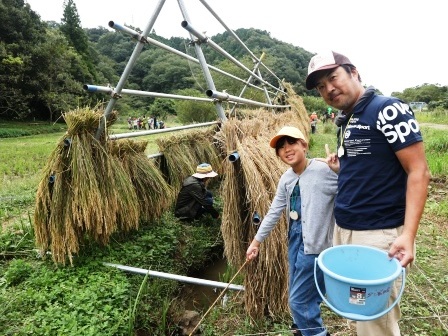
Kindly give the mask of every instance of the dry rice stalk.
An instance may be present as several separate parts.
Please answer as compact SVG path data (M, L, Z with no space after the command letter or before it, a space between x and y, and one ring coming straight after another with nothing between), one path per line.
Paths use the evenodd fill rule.
M288 311L287 296L287 243L286 239L287 223L283 217L263 244L257 261L261 265L250 264L248 271L253 273L250 278L264 278L266 281L245 281L247 293L245 300L248 305L260 300L258 293L266 293L261 300L260 307L266 307L258 312L256 310L251 316L258 316L266 310L273 315L279 312ZM270 203L274 196L278 180L285 168L284 164L276 158L268 144L269 139L255 143L248 138L243 140L242 147L246 149L240 154L244 157L242 163L245 180L252 184L245 193L252 213L256 211L261 216L267 213ZM253 225L248 229L248 242L254 237L258 227Z
M104 221L101 226L97 225L97 236L93 237L102 244L108 243L110 235L117 231L127 231L138 228L138 223L140 215L140 210L138 203L137 194L132 184L129 176L117 158L110 154L107 150L107 148L102 147L97 147L97 151L93 154L96 159L97 165L97 169L96 175L104 203L102 209L104 218L107 214L111 216L111 221Z
M266 215L276 191L278 180L287 167L277 158L273 149L269 147L269 139L276 134L279 129L286 125L295 126L301 129L307 135L309 128L307 117L299 118L305 111L297 111L293 109L282 113L273 113L262 110L250 111L247 118L241 120L231 119L224 123L221 130L216 136L219 147L225 157L237 150L240 159L233 163L225 160L223 166L226 173L222 186L223 208L222 232L224 241L224 251L229 263L237 267L245 261L245 253L258 228L252 221L253 215L256 211L261 217ZM288 313L287 290L288 269L287 262L287 223L286 218L282 218L270 235L263 243L258 258L246 267L245 290L245 300L247 313L254 319L262 318L266 312L272 315Z
M156 166L153 160L148 159L144 152L148 142L146 141L135 141L128 139L114 141L110 143L111 152L118 158L131 180L137 194L140 211L140 219L147 222L160 217L171 205L173 200L173 189L168 185L161 172Z
M238 160L232 164L228 159L223 161L223 168L225 172L224 180L221 185L221 193L223 200L223 213L221 227L224 240L224 253L227 257L227 261L232 265L238 265L244 260L245 256L244 246L246 246L245 233L245 225L248 215L244 205L246 201L244 191L244 182L242 174L240 174L242 161ZM239 121L235 119L230 119L224 124L222 130L216 135L221 144L221 150L227 156L238 150L238 146L239 142L238 138L240 133L238 128Z
M291 105L291 110L295 113L297 121L300 126L299 128L307 138L309 137L310 129L309 117L303 102L302 98L296 94L291 84L283 81L283 85L287 92L287 96L286 100L288 105Z
M34 223L38 223L41 225L35 226L35 232L37 245L41 247L43 254L49 248L51 240L50 239L51 231L49 225L49 220L51 213L53 194L55 194L54 198L56 199L61 196L58 192L60 188L61 176L62 172L66 169L63 160L63 155L62 155L64 147L59 144L52 152L46 165L43 170L42 175L43 177L38 186L36 196L36 203L34 215ZM54 193L56 183L56 193ZM59 175L55 173L59 171Z
M162 170L168 178L168 182L173 187L175 195L179 191L183 181L186 177L193 174L198 164L205 162L210 163L215 171L221 175L223 170L221 159L214 143L215 127L202 130L198 130L178 133L169 137L161 138L157 139L157 143L161 152L164 154L163 159Z
M56 148L50 156L46 166L43 170L42 179L37 190L34 223L36 235L36 243L43 256L50 248L54 262L65 264L67 258L73 264L73 255L79 252L79 244L86 236L104 244L108 242L110 235L118 230L129 230L138 227L139 209L137 205L137 197L129 178L120 163L109 154L104 146L105 136L98 141L93 137L103 113L98 109L91 110L86 108L68 112L64 116L68 126L67 134L60 140ZM113 113L109 124L115 120Z

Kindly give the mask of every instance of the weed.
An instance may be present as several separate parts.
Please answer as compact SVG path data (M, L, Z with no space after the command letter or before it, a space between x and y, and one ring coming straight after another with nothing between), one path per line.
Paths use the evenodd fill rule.
M10 263L8 268L5 273L5 278L7 286L15 286L26 280L30 276L33 271L31 264L24 260L20 259L14 259Z
M135 325L135 321L136 317L138 304L140 303L141 299L141 295L148 282L149 273L147 273L144 278L141 284L133 305L131 305L128 328L128 335L131 336L134 334ZM132 299L131 302L132 304Z

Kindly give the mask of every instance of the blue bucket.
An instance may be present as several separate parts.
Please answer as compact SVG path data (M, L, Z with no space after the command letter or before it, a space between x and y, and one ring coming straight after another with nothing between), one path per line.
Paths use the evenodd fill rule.
M315 259L314 276L318 291L324 302L337 314L348 319L359 321L365 321L377 319L390 311L399 301L404 289L405 281L405 270L396 258L390 259L385 251L375 248L357 245L341 245L326 249ZM394 302L388 307L388 303L393 283L401 274L402 278L402 284L399 294ZM317 265L323 271L326 290L326 298L322 293L317 282L316 273Z

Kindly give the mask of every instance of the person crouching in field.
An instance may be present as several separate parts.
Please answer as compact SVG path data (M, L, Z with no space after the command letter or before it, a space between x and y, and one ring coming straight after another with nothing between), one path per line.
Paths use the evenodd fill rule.
M211 191L207 190L206 186L208 179L219 175L215 172L214 172L211 165L207 163L203 163L198 165L195 173L184 180L175 205L175 216L184 221L192 221L201 218L205 213L209 213L214 218L219 218L219 212L213 207L213 196Z

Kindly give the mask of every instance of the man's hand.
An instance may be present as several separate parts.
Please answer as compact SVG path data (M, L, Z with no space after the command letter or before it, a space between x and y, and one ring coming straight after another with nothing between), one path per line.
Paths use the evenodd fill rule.
M316 160L322 161L327 163L330 168L331 169L337 174L339 173L340 163L339 165L339 160L336 154L335 153L331 153L329 148L328 144L325 144L326 158L316 158Z
M335 173L339 173L340 166L338 157L335 153L331 153L329 148L328 144L325 144L325 149L327 157L326 159L329 166Z
M404 235L399 235L392 244L388 254L390 258L394 257L399 260L402 267L405 267L414 260L414 240Z

